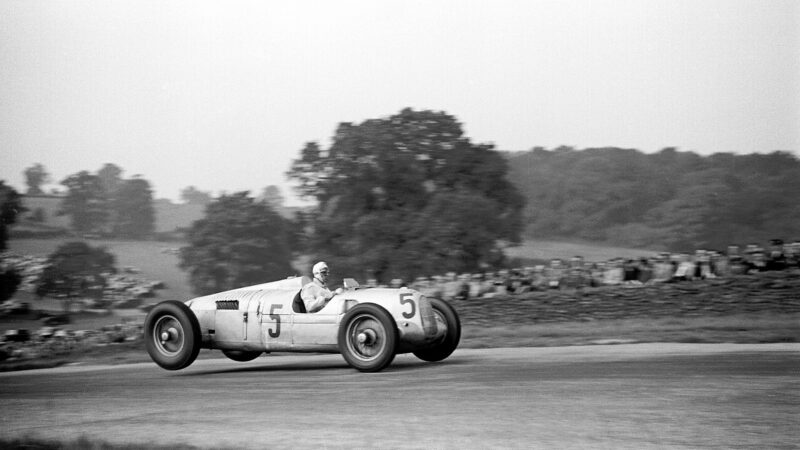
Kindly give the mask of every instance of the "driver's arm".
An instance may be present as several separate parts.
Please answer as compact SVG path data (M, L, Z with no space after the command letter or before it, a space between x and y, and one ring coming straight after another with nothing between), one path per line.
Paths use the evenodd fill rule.
M311 313L316 312L323 308L327 302L332 296L331 292L312 283L307 284L309 285L304 286L301 293L301 297L305 305L307 312Z

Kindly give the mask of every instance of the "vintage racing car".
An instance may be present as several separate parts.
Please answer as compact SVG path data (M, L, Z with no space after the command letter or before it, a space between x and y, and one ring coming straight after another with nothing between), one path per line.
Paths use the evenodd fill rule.
M159 303L149 312L144 325L144 338L148 353L159 366L169 370L184 369L195 360L201 348L220 349L225 356L236 361L250 361L265 352L312 352L341 353L348 364L361 371L374 372L382 370L392 362L396 354L411 352L424 361L442 361L458 347L461 331L460 319L455 309L443 300L427 297L415 290L404 288L361 288L355 280L345 279L344 290L332 298L324 308L315 313L307 313L300 297L301 287L310 280L306 277L294 277L284 280L256 285L192 299L184 303L172 300Z

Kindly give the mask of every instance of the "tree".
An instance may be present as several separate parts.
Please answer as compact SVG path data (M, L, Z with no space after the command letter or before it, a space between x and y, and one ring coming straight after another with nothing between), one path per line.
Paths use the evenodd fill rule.
M108 234L129 238L144 238L152 234L155 228L155 210L153 205L152 190L148 181L137 176L131 179L121 179L122 169L108 162L95 175L85 171L71 175L61 183L69 189L62 205L61 213L72 216L72 227L75 232L83 234L92 233Z
M653 227L661 230L660 240L668 247L683 250L702 248L708 241L707 231L711 224L721 218L719 214L730 207L728 189L722 181L723 174L718 170L707 170L703 171L691 172L683 177L674 197L661 203L648 211L647 223ZM721 248L731 242L727 241Z
M79 233L95 233L101 231L108 222L107 195L101 178L86 171L82 171L67 178L60 183L68 188L68 193L62 203L61 213L71 216L72 229Z
M206 205L212 201L212 197L210 193L199 190L193 186L185 187L181 192L181 199L187 203L191 204Z
M221 196L208 205L204 218L194 223L187 233L188 246L181 249L181 268L189 271L190 281L194 291L199 295L222 291L272 280L285 278L294 272L290 263L292 255L288 244L289 228L286 221L264 202L256 202L247 191Z
M454 117L443 112L404 110L388 118L368 120L360 124L341 123L336 132L331 147L324 151L317 143L308 143L287 174L298 182L298 191L302 196L315 198L318 204L309 245L320 257L345 266L348 271L361 272L381 280L454 270L474 270L498 263L500 241L518 241L524 199L506 178L508 169L505 159L489 145L471 143Z
M37 163L32 166L24 170L24 174L26 179L26 184L28 187L27 193L30 195L41 195L44 193L41 188L42 184L47 184L50 180L50 176L49 174L41 163Z
M106 224L102 229L105 234L113 233L117 227L117 223L119 219L116 205L118 192L123 181L122 176L123 170L117 165L110 163L106 163L97 173L100 185L103 191L105 200Z
M108 195L112 197L123 181L122 176L123 170L117 165L111 163L107 163L96 173L99 179L103 188Z
M113 235L130 238L143 238L152 235L155 229L155 211L153 206L152 191L148 181L140 178L134 178L121 182L116 191L112 208L115 218L113 225Z
M22 204L21 198L17 191L10 186L6 186L4 181L0 179L0 251L6 251L9 237L8 228L15 223L18 215L26 210Z
M39 278L36 288L36 294L41 297L51 295L64 299L65 312L69 312L69 306L73 298L80 296L86 296L98 298L101 296L106 283L106 274L116 272L115 265L115 256L102 247L92 247L85 243L76 241L66 243L60 246L48 258L48 265L43 271Z
M22 281L22 276L13 268L4 268L0 264L0 302L4 301L11 298L17 290Z
M283 207L285 199L279 187L274 185L270 185L264 188L262 195L263 200L269 204L274 210L278 211Z

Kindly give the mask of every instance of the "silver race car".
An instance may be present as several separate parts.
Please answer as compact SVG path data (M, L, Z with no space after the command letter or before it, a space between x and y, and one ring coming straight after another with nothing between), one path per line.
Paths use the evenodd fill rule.
M307 313L300 297L301 287L310 280L304 276L251 286L196 298L185 302L165 301L158 304L149 312L144 325L144 337L147 351L156 364L168 370L178 370L189 366L196 358L201 348L220 349L225 356L236 361L250 361L265 352L312 352L341 353L349 365L363 372L379 372L390 364L397 353L412 353L424 361L442 361L458 347L461 331L460 319L455 309L443 300L426 297L418 291L405 288L360 288L356 280L346 279L344 290L332 298L324 308L315 313Z

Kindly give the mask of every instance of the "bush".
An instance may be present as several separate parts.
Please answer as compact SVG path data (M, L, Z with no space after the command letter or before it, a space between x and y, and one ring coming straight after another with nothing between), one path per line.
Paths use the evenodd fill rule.
M17 290L22 281L22 277L13 269L10 269L0 272L0 302L11 298Z

